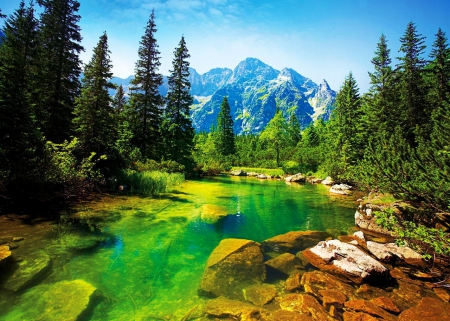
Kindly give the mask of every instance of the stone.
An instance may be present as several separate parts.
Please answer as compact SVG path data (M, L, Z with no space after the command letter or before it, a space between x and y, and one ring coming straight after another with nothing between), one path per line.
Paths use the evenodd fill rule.
M331 235L325 232L317 231L292 231L287 233L275 236L262 242L262 245L266 250L281 253L288 252L295 253L299 251L315 245L318 242L327 238L331 236Z
M322 299L322 304L325 308L329 309L332 305L338 308L342 308L344 304L348 299L346 295L341 292L337 290L330 290L326 289L328 290L319 290L319 294L321 295Z
M248 317L247 318L259 315L261 313L261 309L254 306L248 303L246 303L236 300L232 300L222 297L220 297L215 299L209 300L205 305L203 309L204 313L210 316L221 318L228 317L235 318L241 321L244 317Z
M259 174L257 177L257 178L262 179L266 179L269 177L264 174Z
M200 290L206 294L214 296L225 296L231 298L236 298L236 288L241 289L249 285L262 283L265 279L266 275L266 270L263 261L263 255L261 245L258 243L250 240L229 238L222 240L218 246L213 251L209 257L203 274L200 286Z
M231 175L236 176L247 176L247 174L244 170L240 169L238 170L231 170L230 173Z
M48 254L42 251L39 251L24 257L23 261L17 262L18 267L15 270L9 277L2 287L8 290L16 292L25 290L34 284L45 276L51 271L52 261Z
M297 174L290 176L286 177L285 180L285 181L290 182L304 182L306 181L306 177L302 174L301 173L297 173Z
M285 289L288 291L292 291L301 289L304 286L301 284L302 274L300 273L296 273L288 278L285 283Z
M271 268L281 272L287 275L290 275L295 269L298 260L296 256L290 253L284 253L276 257L265 262L266 265Z
M366 241L365 238L364 233L361 231L357 231L353 233L353 237L354 235L355 239L359 239L359 240L364 242Z
M393 315L389 313L381 308L370 302L365 300L354 300L350 301L346 301L344 305L347 311L350 311L366 313L372 316L378 317L389 321L395 321L397 318Z
M215 223L222 218L227 216L228 215L228 211L226 207L217 205L209 204L205 204L200 207L200 209L201 217L202 221L210 224L214 224Z
M282 310L290 311L295 312L309 316L313 320L321 321L330 320L336 320L330 316L322 305L312 296L308 294L301 294L293 293L287 295L280 300L280 306Z
M381 296L383 297L378 297L374 299L370 300L370 302L383 309L391 313L398 314L402 311L400 309L392 300L392 299L385 297Z
M382 227L376 223L376 217L373 212L378 210L381 211L382 209L375 206L371 204L360 204L358 208L355 213L355 225L362 229L370 231L377 233L392 236L396 236L392 232Z
M450 302L450 295L449 291L441 287L439 288L433 288L434 293L439 297L445 302Z
M362 283L365 279L372 278L384 278L389 275L389 270L380 263L353 245L336 240L331 240L329 241L323 241L314 247L303 251L303 253L312 265L322 270L340 274L346 277L356 283Z
M384 262L392 262L400 259L408 264L423 265L424 263L421 255L416 252L410 248L405 246L399 246L394 243L383 244L375 242L370 241L366 242L368 251L380 260Z
M343 313L343 317L344 321L378 321L381 319L372 316L368 314L360 312L356 312L350 311L352 312L346 311Z
M378 297L382 297L388 295L388 293L384 290L380 288L366 284L362 284L355 292L357 296L363 299L369 300Z
M257 285L252 285L243 289L244 299L249 302L261 307L272 301L276 297L277 293L276 287L274 285L264 284L255 284Z
M321 298L320 290L325 290L332 289L340 292L350 299L355 299L355 289L350 285L340 280L336 277L327 273L320 271L314 271L305 273L302 278L301 283L304 287L305 292L310 293L319 298Z
M398 321L422 321L424 320L429 321L450 321L450 304L443 302L438 299L429 297L425 297L421 299L418 305L407 310L402 312L399 316Z
M61 320L70 321L82 320L89 312L97 302L98 294L97 289L92 285L82 280L74 280L72 281L63 281L51 284L39 285L24 293L19 300L15 307L6 317L6 319L15 320L36 320L57 321ZM32 306L29 302L33 302Z
M7 261L7 259L11 257L11 253L10 248L8 245L1 245L0 248L0 264Z
M285 310L277 310L273 312L265 319L267 319L271 321L313 321L313 319L307 315Z
M330 186L334 184L334 180L329 176L327 177L321 182L323 185L327 185Z
M389 296L402 311L406 310L418 305L422 298L427 297L434 297L434 293L432 290L425 287L422 282L416 281L409 279L397 279L398 288L393 289Z
M353 192L350 191L354 188L352 186L345 184L335 184L330 188L329 192L333 194L345 195L349 195Z
M25 239L23 238L25 237L13 237L12 241L15 242L19 242Z

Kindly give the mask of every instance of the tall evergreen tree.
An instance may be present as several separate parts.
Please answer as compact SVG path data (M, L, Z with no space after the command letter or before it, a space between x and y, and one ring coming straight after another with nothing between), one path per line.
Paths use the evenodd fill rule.
M84 76L82 83L81 95L76 100L73 122L76 134L79 140L83 156L88 156L92 151L100 155L108 154L108 149L114 144L114 119L111 96L109 96L108 89L114 89L115 85L110 81L113 75L111 71L112 67L108 45L108 38L105 31L93 51L93 55L91 59L84 69Z
M34 15L34 10L32 3L27 8L22 0L19 7L5 22L4 31L6 38L0 48L0 185L4 184L7 189L10 183L18 187L25 182L30 182L34 179L33 175L37 174L36 161L41 155L43 145L40 133L35 123L32 94L34 90L34 83L33 79L36 75L36 38L38 23Z
M79 79L81 71L81 61L79 57L80 52L84 50L80 43L82 39L79 24L80 17L77 13L81 4L76 0L37 0L38 4L44 8L40 18L41 27L39 34L40 51L39 55L40 65L40 75L37 86L37 118L46 139L58 143L69 138L75 99L79 95L81 85Z
M430 55L431 61L430 65L432 77L431 82L432 87L431 92L432 98L431 103L435 105L442 104L447 98L447 93L450 92L450 51L448 47L447 38L444 32L439 28Z
M397 66L400 73L400 110L402 110L402 114L400 118L403 131L407 140L411 146L416 146L418 137L427 138L430 132L429 123L432 111L426 100L426 91L424 79L424 68L427 62L422 56L426 47L424 43L425 38L417 32L415 24L410 22L402 38L400 38L401 46L399 52L403 53L403 57L398 57L399 63Z
M143 157L157 159L161 157L158 147L161 143L160 130L162 119L162 114L163 98L159 93L158 88L163 84L163 77L158 71L161 63L160 62L158 47L155 37L156 30L155 18L155 14L153 10L148 21L144 34L141 39L138 54L139 58L135 67L135 76L131 83L134 86L131 88L130 103L131 115L130 123L132 127L133 135L133 142L140 150Z
M296 113L292 113L289 119L289 135L291 140L292 146L296 146L301 140L302 139L300 122L295 114Z
M190 94L189 69L189 63L187 60L190 56L183 36L174 52L174 58L172 62L172 69L168 78L169 90L166 98L167 104L164 115L164 121L162 130L164 141L164 149L166 153L166 157L188 167L192 164L193 139L195 134L190 117L190 107L194 101Z
M117 89L112 102L112 105L114 109L116 114L120 114L123 112L126 102L125 91L124 93L123 87L121 84Z
M218 149L221 155L225 156L232 155L236 153L236 148L234 135L233 128L233 119L231 115L231 110L228 101L227 97L224 97L217 118L217 141Z

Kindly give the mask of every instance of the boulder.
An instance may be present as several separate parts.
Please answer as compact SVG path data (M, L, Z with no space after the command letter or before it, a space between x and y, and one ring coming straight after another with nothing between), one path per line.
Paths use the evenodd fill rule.
M271 268L281 272L287 275L290 275L295 269L298 259L296 256L290 253L284 253L276 257L265 262L266 265Z
M393 321L397 320L396 316L393 315L382 309L371 302L364 300L353 300L351 301L347 301L344 305L347 311L350 311L366 313L372 316L374 316L380 318L384 320Z
M362 283L365 279L379 277L386 277L389 272L387 268L355 246L338 240L331 240L329 241L322 241L314 247L303 251L303 253L312 265L322 270L338 273L357 283Z
M257 178L262 179L266 179L269 177L267 175L263 174L259 174L257 177Z
M11 253L10 248L8 245L1 245L0 248L0 264L4 263L5 262L11 257Z
M358 209L355 213L355 225L360 228L370 231L382 234L390 235L391 236L395 236L392 232L382 227L378 224L376 222L376 216L374 216L372 211L371 210L369 211L370 215L369 215L360 209Z
M266 275L265 265L264 267L262 249L260 244L251 240L229 238L222 240L209 257L201 280L200 291L211 296L225 296L231 298L235 298L237 293L243 288L250 285L262 283L265 279Z
M266 284L256 284L245 288L243 290L244 299L249 302L257 306L263 306L272 301L277 295L277 291L274 285Z
M335 184L330 188L329 192L333 194L345 195L349 195L353 192L350 191L354 188L352 186L345 184Z
M292 231L287 233L275 236L262 242L263 247L267 250L276 252L280 253L287 252L295 253L296 252L307 248L313 246L318 242L327 238L331 236L331 235L325 232L315 231Z
M58 320L73 321L83 319L93 307L97 300L98 294L97 289L92 285L82 280L74 280L72 281L63 281L52 284L39 285L28 291L23 294L13 310L6 316L6 319L13 320L33 320L60 321Z
M341 292L337 290L328 289L326 290L319 290L319 294L321 295L322 299L322 304L325 308L330 309L331 306L335 306L335 307L340 309L343 308L344 303L348 300L347 296Z
M424 263L421 255L416 252L410 248L405 246L400 247L394 243L383 244L375 242L370 241L366 242L368 250L378 259L384 262L391 262L399 259L409 264L414 264L421 265Z
M336 320L329 315L324 307L312 296L308 294L302 294L292 293L294 294L289 294L280 300L280 306L282 310L290 311L295 312L309 316L313 320L323 321L330 320Z
M383 309L391 313L398 314L402 311L400 309L392 300L392 299L382 296L374 299L370 300L370 302Z
M417 306L410 309L402 312L399 316L398 320L401 321L424 321L422 320L431 321L450 321L450 304L441 301L435 298L426 297L421 299L421 300Z
M314 271L305 273L302 278L301 283L304 287L305 292L310 293L319 298L322 298L321 290L327 290L332 289L338 291L350 299L356 299L355 289L350 285L340 280L336 277L328 273L320 271Z
M227 216L228 215L228 211L226 207L212 204L205 204L200 207L201 218L202 220L203 221L207 223L213 224L215 223L222 218Z
M368 314L360 312L349 311L345 311L343 314L343 317L344 321L380 321L380 319L372 316Z
M275 321L312 321L314 320L310 317L304 314L302 314L295 312L283 310L276 310L269 315L264 317L266 318L262 320Z
M240 169L238 170L231 170L230 173L231 175L236 176L247 176L247 174L244 170Z
M295 274L294 274L287 279L285 283L285 290L290 291L298 290L304 287L303 286L301 283L302 275L301 273L297 273Z
M312 184L318 184L322 182L323 180L319 178L313 177L309 176L311 177L307 177L306 180L308 182Z
M300 173L297 173L297 174L290 176L286 177L285 180L285 181L290 182L305 182L307 177Z
M334 180L330 177L329 176L327 177L323 180L322 181L321 183L324 185L326 185L330 186L334 184Z
M18 262L15 270L12 274L6 281L3 286L4 288L14 292L21 291L31 286L50 272L52 264L51 257L50 259L49 255L42 251L38 251L25 257L22 261Z
M253 305L236 300L232 300L222 297L210 300L204 305L203 312L207 315L220 318L224 318L228 317L240 320L246 319L250 319L259 315L261 311L261 309L254 306Z

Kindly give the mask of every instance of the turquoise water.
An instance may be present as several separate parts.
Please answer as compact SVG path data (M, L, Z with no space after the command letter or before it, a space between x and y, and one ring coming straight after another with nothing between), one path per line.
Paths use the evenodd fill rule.
M47 285L58 281L81 279L94 285L102 294L103 298L88 319L97 320L180 320L188 311L204 303L204 298L198 296L197 291L207 258L223 238L242 238L260 241L293 230L314 230L327 231L335 236L346 233L354 224L353 216L356 206L353 199L329 196L327 186L295 183L288 185L282 181L235 177L217 177L196 181L188 181L171 192L152 198L125 195L103 198L98 201L81 205L75 217L66 217L55 230L58 238L50 241L45 249L53 259L52 273L41 282ZM14 304L4 318L11 320L19 320L37 313L35 302L39 296L39 287L33 287L14 299ZM206 207L229 215L213 223L202 217Z

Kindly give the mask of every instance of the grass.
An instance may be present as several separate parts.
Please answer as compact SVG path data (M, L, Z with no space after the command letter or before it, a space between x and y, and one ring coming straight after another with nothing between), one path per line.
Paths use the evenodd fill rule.
M372 196L368 197L368 202L372 204L389 204L394 203L400 201L400 200L395 198L392 194L383 194L379 193L381 194L370 195Z
M117 182L122 185L126 185L128 190L132 193L135 193L145 195L153 195L158 193L165 192L171 187L181 184L185 179L184 174L180 173L170 173L155 171L144 171L140 172L131 170L122 170L117 176Z
M233 167L232 170L239 170L241 169L248 173L250 172L254 172L259 174L263 174L273 176L284 176L285 173L284 172L281 168L270 169L266 168L259 168L239 167Z

